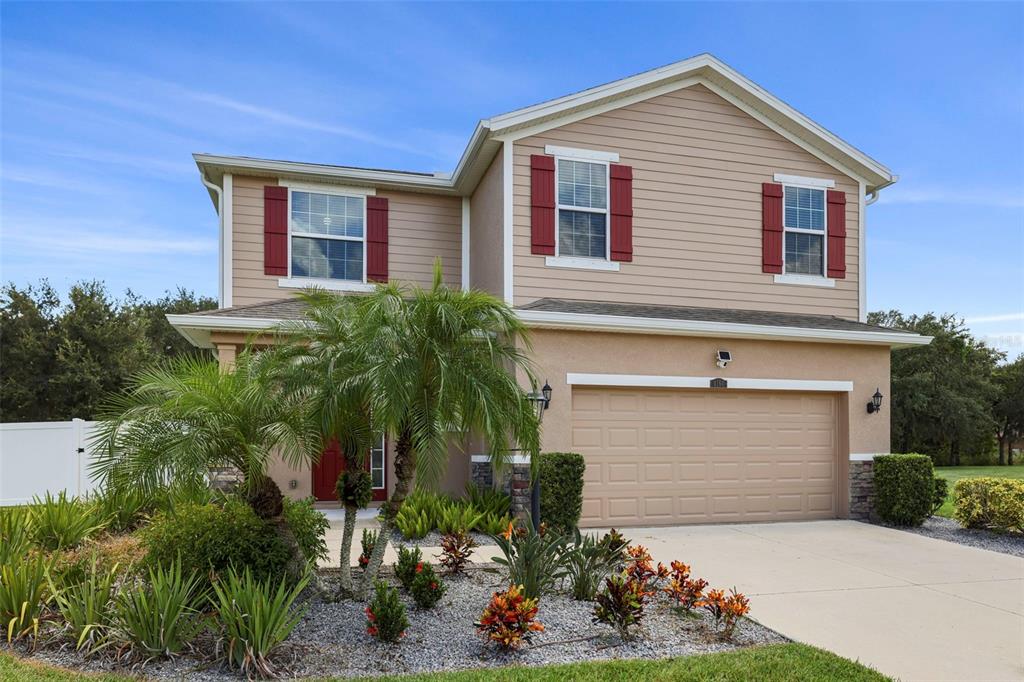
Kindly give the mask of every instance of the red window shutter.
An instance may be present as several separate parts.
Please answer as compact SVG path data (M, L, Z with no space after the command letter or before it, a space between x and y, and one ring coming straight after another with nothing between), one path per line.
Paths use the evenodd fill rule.
M543 155L531 155L531 254L555 256L555 157Z
M388 282L388 199L383 197L367 196L366 257L366 276L368 281Z
M612 261L632 262L633 257L633 248L632 239L633 217L632 187L633 181L632 167L612 164L609 168L610 190L610 256Z
M845 278L846 266L846 257L845 246L846 240L845 213L846 197L843 191L827 190L827 273L828 277L841 279Z
M763 220L762 243L762 272L779 274L783 273L783 188L781 184L763 183L762 188L762 206Z
M288 243L288 188L280 186L264 186L264 269L266 275L286 276L288 272Z

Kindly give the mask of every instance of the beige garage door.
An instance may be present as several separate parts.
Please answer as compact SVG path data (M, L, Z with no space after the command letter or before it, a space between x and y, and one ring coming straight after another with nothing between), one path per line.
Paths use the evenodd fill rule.
M837 514L837 400L832 394L816 393L622 389L573 387L572 449L583 454L587 464L581 525L590 527L835 518Z

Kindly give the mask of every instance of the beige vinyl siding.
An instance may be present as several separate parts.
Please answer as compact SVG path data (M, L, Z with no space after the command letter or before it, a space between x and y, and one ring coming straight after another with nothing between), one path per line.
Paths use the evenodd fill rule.
M858 318L859 237L858 216L859 183L791 142L703 86L695 85L516 141L514 147L514 293L516 306L544 297L766 310L834 315L851 319ZM530 254L530 154L543 154L547 144L620 153L620 163L634 167L633 263L622 263L619 272L595 271L546 267L544 257ZM846 277L831 288L776 284L772 275L761 272L761 182L772 182L775 173L832 179L847 196Z
M451 286L459 286L461 271L461 198L405 192L381 191L376 194L389 199L389 276L392 281L405 281L430 286L434 259L440 256L443 265L445 282ZM233 226L232 237L232 274L233 306L290 297L296 289L278 287L278 276L263 275L263 186L278 183L275 179L236 176L233 180L232 205Z
M490 292L499 297L503 297L503 223L504 217L503 194L503 150L499 150L475 190L470 201L470 287Z

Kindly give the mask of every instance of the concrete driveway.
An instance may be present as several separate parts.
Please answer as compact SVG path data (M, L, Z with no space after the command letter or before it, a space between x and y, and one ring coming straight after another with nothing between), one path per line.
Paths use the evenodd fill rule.
M625 529L627 538L647 546L657 561L678 559L690 564L695 574L706 578L714 586L735 587L751 597L752 617L792 639L817 646L871 666L888 675L905 680L1024 680L1024 559L852 521L811 522Z

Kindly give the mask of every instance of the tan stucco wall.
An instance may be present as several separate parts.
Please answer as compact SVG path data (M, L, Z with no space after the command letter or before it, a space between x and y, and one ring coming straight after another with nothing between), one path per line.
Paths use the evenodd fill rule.
M840 409L846 420L841 420L839 433L842 459L853 453L888 453L890 421L888 407L891 398L889 387L890 352L888 347L837 344L714 339L676 336L535 330L532 337L538 379L548 381L553 389L552 401L543 421L543 450L564 451L570 447L571 405L571 387L565 383L568 372L590 373L753 378L853 381L853 390L848 397L840 394ZM887 397L881 413L868 415L865 407L877 387ZM722 370L715 365L715 352L718 348L732 351L734 362ZM848 427L849 439L842 435Z
M408 192L378 191L377 196L389 198L389 234L388 255L390 280L413 282L422 286L429 286L432 280L433 264L436 257L442 258L445 282L454 288L461 285L461 198ZM263 262L263 186L277 184L277 179L235 176L233 180L232 203L232 282L233 306L285 298L295 294L295 289L278 287L278 276L265 276Z
M859 239L857 182L785 138L703 86L696 85L558 127L514 142L514 298L517 306L543 297L764 310L835 315L850 319L858 318ZM544 256L530 254L530 154L543 154L546 144L619 153L620 163L633 167L633 263L622 263L619 272L546 267ZM830 179L846 194L846 279L837 280L834 288L776 284L771 274L762 273L762 238L761 183L772 182L775 173Z
M503 194L503 151L499 151L478 185L470 200L470 282L472 287L486 291L498 296L503 296L503 223L504 217Z

